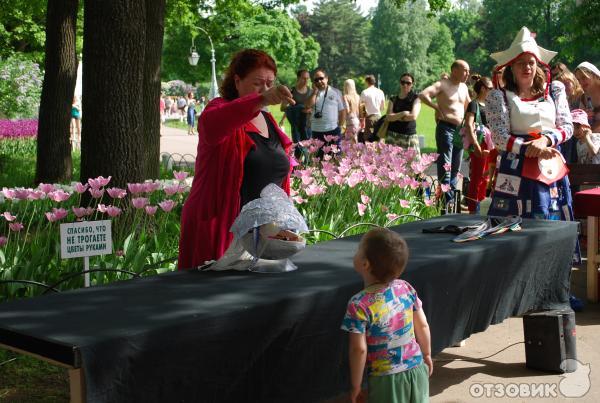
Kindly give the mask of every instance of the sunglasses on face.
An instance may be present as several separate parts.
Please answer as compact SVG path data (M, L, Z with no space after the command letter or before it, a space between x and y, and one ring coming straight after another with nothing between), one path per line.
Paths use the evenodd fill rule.
M410 81L406 81L402 80L401 82L400 80L401 85L412 85L412 82Z
M312 80L315 82L319 82L324 80L326 78L324 77L316 77Z

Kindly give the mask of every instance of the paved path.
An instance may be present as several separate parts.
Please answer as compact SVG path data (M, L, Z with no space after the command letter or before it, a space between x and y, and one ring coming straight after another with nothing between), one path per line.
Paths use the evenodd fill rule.
M166 126L162 126L161 130L160 147L160 153L178 154L182 155L189 154L195 159L196 155L198 140L198 135L188 135L186 130L178 129Z

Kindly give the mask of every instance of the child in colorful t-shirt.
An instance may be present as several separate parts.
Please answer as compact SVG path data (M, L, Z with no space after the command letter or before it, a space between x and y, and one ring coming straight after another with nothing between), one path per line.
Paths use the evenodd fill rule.
M387 229L378 228L370 231L362 238L358 249L354 257L354 267L364 280L365 288L350 299L341 328L349 333L349 351L351 386L350 398L352 402L356 402L360 394L364 368L366 363L368 378L368 401L385 403L404 402L427 402L429 398L429 377L433 370L431 355L429 326L416 292L410 284L398 278L404 270L408 259L408 246L402 237L396 233Z

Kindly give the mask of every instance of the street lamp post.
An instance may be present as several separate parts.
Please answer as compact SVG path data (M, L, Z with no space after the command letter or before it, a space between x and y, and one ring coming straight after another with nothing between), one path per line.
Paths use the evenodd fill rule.
M205 33L209 40L211 48L211 56L210 63L211 61L212 72L210 88L208 97L209 101L218 96L218 85L216 77L216 64L215 51L212 40L210 36L206 30L200 27L195 26L193 27ZM190 65L196 66L199 60L199 55L196 51L194 43L194 37L192 37L192 46L190 49L190 54L188 58Z

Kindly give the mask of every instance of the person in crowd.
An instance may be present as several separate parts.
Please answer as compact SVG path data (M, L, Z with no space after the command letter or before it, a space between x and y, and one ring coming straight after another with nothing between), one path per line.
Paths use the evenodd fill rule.
M462 147L453 147L453 140L454 134L463 120L466 107L471 100L468 93L468 89L465 83L469 75L469 65L463 60L456 60L452 65L449 79L442 79L423 90L419 95L421 101L435 110L437 123L436 130L436 145L439 156L436 162L437 166L437 175L441 185L450 186L446 194L446 205L453 201L462 157ZM437 98L437 104L433 102L433 98ZM445 169L449 166L449 170Z
M351 388L350 393L351 402L357 402L361 393L363 374L366 365L368 380L368 399L370 403L429 402L429 378L433 371L430 329L419 298L416 291L408 282L399 279L407 264L409 252L407 244L400 235L388 229L378 228L371 230L363 236L353 260L354 268L363 279L364 289L352 297L348 304L341 328L349 334L349 359Z
M585 107L586 99L584 92L574 74L562 63L556 63L552 70L552 78L563 83L564 84L570 111L584 107ZM577 145L577 139L574 135L572 138L560 145L560 150L568 163L576 163L578 160L576 143Z
M71 118L71 126L70 124L71 132L71 141L73 149L79 149L81 146L81 107L78 96L74 96L72 101Z
M159 108L161 124L165 122L166 118L165 109L166 109L166 105L165 98L164 94L161 94L159 101Z
M591 128L588 122L587 113L583 110L578 109L571 111L571 114L574 126L574 137L578 140L576 144L577 149L578 161L581 164L600 164L600 133L592 133Z
M326 140L324 136L337 136L338 142L341 138L341 127L344 125L346 117L346 106L341 92L328 84L328 76L324 70L320 68L313 72L313 91L306 105L307 109L311 110L311 125L312 137L320 140L328 144L332 142Z
M558 81L548 82L549 62L557 53L539 47L527 28L523 27L518 33L510 47L506 50L491 55L504 70L503 77L505 84L504 90L491 90L486 101L486 117L495 145L501 153L501 158L491 204L488 214L498 216L516 215L528 218L573 220L568 176L549 184L522 175L526 158L545 159L556 157L557 151L555 147L571 138L574 130L563 83Z
M312 91L308 84L310 80L310 74L306 69L302 69L297 72L297 78L296 83L291 92L295 103L294 105L290 105L285 102L281 103L281 110L285 112L279 123L282 127L286 116L290 123L291 129L292 140L296 145L295 154L298 159L305 151L298 143L310 138L310 129L308 126L311 110L306 108L306 106L312 94Z
M357 136L360 129L359 110L360 98L356 90L354 79L347 79L344 84L344 93L343 97L344 101L347 106L346 113L346 119L345 138L353 142L357 142Z
M373 75L367 75L365 78L366 89L361 92L360 97L360 102L364 109L364 139L370 139L374 137L373 129L378 120L380 119L385 108L385 97L384 92L375 86L376 80Z
M388 144L393 144L405 148L412 148L416 150L420 153L420 148L416 128L416 121L421 109L421 103L419 97L413 90L415 84L414 77L409 73L404 73L400 78L400 83L399 94L391 98L387 110L386 119L389 123L385 141Z
M470 158L470 178L467 197L467 205L470 214L479 214L480 208L480 202L485 199L488 185L489 160L490 148L486 142L484 136L483 126L487 126L487 123L485 110L486 106L485 101L489 92L493 89L492 80L487 77L481 77L474 83L474 90L476 98L471 101L468 106L465 115L465 134L472 148L472 152Z
M176 118L181 116L181 114L179 112L177 104L178 104L177 100L173 97L172 96L172 101L170 113L171 117Z
M587 62L581 62L575 70L575 75L584 91L587 98L586 103L583 108L588 114L589 123L593 132L600 132L600 71L594 64Z
M193 92L188 92L186 99L187 107L187 113L188 135L195 135L195 122L196 112L195 107L196 103L195 101Z
M200 96L197 105L197 115L201 114L204 109L206 105L206 97L204 96Z
M178 108L180 122L183 122L183 120L186 116L187 101L185 97L184 96L180 96L177 101L177 110Z
M289 195L291 165L288 156L292 143L280 129L271 114L263 110L268 105L278 105L283 101L294 103L291 92L284 85L274 85L278 68L272 57L263 51L252 49L244 49L233 56L220 87L220 96L210 101L198 121L198 144L194 178L189 196L184 205L182 213L178 269L190 269L203 265L206 261L219 259L232 242L233 235L229 230L243 205L259 197L264 187L271 183L281 186Z
M171 114L171 110L173 103L173 101L171 97L170 96L166 96L165 99L165 118L170 118Z

